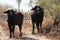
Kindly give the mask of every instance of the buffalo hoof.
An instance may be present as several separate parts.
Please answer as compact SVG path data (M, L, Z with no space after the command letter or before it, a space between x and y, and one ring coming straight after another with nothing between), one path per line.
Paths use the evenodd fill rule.
M8 37L11 38L12 38L12 36Z
M43 31L39 31L39 33L43 33Z
M22 37L22 33L20 33L20 37Z
M32 34L35 34L33 31Z
M13 37L14 38L15 38L14 34Z

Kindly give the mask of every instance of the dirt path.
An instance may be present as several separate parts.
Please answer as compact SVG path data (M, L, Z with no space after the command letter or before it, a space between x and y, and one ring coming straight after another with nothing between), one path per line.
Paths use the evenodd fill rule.
M0 40L52 40L47 38L46 36L41 36L37 34L34 34L34 35L30 33L29 33L29 31L32 31L27 29L27 27L26 30L24 29L24 31L23 31L24 33L23 33L23 35L21 39L19 39L19 37L17 35L19 34L17 34L18 31L17 31L18 29L14 30L17 31L17 32L15 32L16 35L14 35L18 37L12 38L12 39L9 39L9 32L7 28L5 29L5 27L3 27L0 25ZM28 30L26 33L26 30ZM25 31L25 32L24 32Z
M9 32L2 29L4 28L0 27L0 31L1 29L0 34L0 40L52 40L50 39L49 39L45 36L41 36L30 34L24 34L21 39L17 38L15 38L9 39Z

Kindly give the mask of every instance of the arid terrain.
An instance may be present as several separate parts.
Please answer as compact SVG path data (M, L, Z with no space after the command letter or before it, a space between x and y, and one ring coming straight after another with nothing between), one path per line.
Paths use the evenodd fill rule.
M20 37L19 37L19 29L18 29L18 26L15 26L15 38L12 38L11 39L9 38L9 28L8 29L7 18L4 17L0 17L0 40L60 40L60 29L58 28L53 27L53 20L52 20L52 17L49 18L49 19L48 19L44 17L43 24L42 24L43 26L42 26L43 27L43 30L49 27L52 27L51 29L52 29L52 30L50 30L50 32L45 35L44 34L48 30L45 30L44 33L37 33L37 31L35 30L36 34L32 34L32 23L31 23L31 20L24 20L24 22L23 22L23 26L22 26L23 28L22 28L23 35L22 38L20 39ZM6 15L7 16L7 15ZM53 31L52 31L53 30ZM58 31L57 31L58 30Z

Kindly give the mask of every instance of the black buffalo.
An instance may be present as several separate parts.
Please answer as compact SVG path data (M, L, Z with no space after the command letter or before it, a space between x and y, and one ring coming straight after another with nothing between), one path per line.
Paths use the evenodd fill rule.
M16 13L17 12L12 9L5 11L4 13L8 14L8 20L7 20L9 28L10 34L10 39L12 36L12 34L14 38L14 31L15 25L18 25L19 26L20 36L22 36L22 27L23 19L24 17L22 13L20 12L16 14Z
M44 14L44 9L39 6L35 6L35 7L31 9L31 10L35 11L31 14L31 16L33 27L32 33L34 33L35 24L36 24L38 32L43 32L41 31L42 29L42 25ZM39 25L40 25L40 26L39 27Z
M57 26L58 27L60 20L59 16L56 16L54 20L54 22L53 26Z

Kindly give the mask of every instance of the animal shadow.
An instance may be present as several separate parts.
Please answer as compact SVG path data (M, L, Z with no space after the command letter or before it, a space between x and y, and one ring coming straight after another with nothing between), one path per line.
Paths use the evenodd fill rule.
M28 37L25 37L21 38L21 40L39 40L39 39Z

